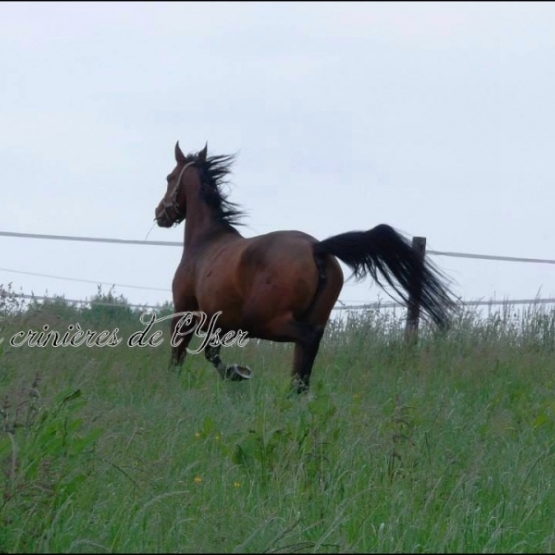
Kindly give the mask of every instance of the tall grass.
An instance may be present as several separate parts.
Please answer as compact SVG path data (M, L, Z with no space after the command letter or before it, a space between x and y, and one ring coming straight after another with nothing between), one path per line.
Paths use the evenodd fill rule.
M552 552L555 547L555 479L554 310L543 308L491 310L483 316L464 311L446 336L424 327L418 345L408 348L403 341L403 313L368 311L330 322L314 368L311 393L297 398L288 395L293 346L251 340L247 347L223 350L225 361L250 365L255 378L244 383L222 382L202 355L189 357L181 376L168 371L169 339L158 348L128 348L124 341L116 347L14 348L7 341L16 331L47 325L62 332L71 324L99 329L119 327L123 339L143 326L123 298L120 312L78 310L63 303L0 310L0 391L0 552L317 552Z

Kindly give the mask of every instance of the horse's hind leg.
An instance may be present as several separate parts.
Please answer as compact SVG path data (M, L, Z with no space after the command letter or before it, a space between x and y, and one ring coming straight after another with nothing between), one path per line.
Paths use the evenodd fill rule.
M318 287L311 305L307 311L302 317L302 323L298 323L299 339L295 341L295 346L293 370L293 388L299 393L307 391L309 387L310 378L313 366L325 328L332 310L341 290L343 283L343 277L340 266L335 259L328 257L315 256L315 261L318 272Z
M326 325L296 320L291 314L287 314L275 319L267 325L260 337L275 341L290 342L295 342L294 360L292 374L292 389L298 393L302 393L307 391L309 387L310 378L313 366Z
M229 379L233 381L241 381L245 379L249 379L251 376L251 372L249 368L235 364L227 366L223 363L219 355L221 347L221 345L215 346L209 346L204 349L205 358L212 363L215 368L222 379Z
M309 388L310 378L313 366L324 331L324 326L304 324L301 334L301 340L295 343L294 359L292 375L292 387L298 393L306 392Z

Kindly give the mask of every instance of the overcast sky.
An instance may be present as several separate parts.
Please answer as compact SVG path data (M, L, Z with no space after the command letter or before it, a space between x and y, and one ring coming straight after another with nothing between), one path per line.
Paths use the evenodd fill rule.
M154 210L165 191L165 177L174 166L173 148L177 139L185 153L200 150L208 140L209 155L238 152L230 197L250 213L242 232L246 237L282 229L299 229L320 238L388 223L408 236L425 235L430 250L555 259L555 3L262 3L133 3L5 3L0 3L0 181L0 231L144 240L153 223ZM115 287L132 303L156 303L171 299L169 288L182 248L80 243L1 237L0 281L26 293L63 295L80 300L95 294L96 285L13 273L5 269L164 289L169 292ZM555 265L546 265L431 257L455 282L454 291L465 299L513 298L555 297ZM339 299L347 303L389 300L369 278L360 284L346 284ZM184 224L172 229L152 228L148 240L182 241Z

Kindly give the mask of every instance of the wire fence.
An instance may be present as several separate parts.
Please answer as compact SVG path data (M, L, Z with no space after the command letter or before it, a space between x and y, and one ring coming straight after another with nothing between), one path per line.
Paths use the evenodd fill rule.
M122 239L61 235L35 234L0 231L0 236L23 238L29 238L55 240L77 241L120 244L148 245L153 246L172 246L183 247L183 242L165 241L132 240ZM544 259L491 255L453 252L443 251L427 250L426 253L438 256L443 256L465 258L515 262L555 264L555 260L551 259Z
M134 304L123 302L118 303L102 301L94 299L70 299L60 296L55 297L13 293L12 297L35 301L50 301L48 302L62 301L69 304L94 305L110 307L123 307L156 310L160 310L164 305ZM494 300L459 301L456 305L465 307L480 306L506 306L519 305L542 304L555 304L555 298L549 298L545 299L537 298L532 299L516 299L518 300L507 299L498 301ZM337 305L332 309L337 311L358 310L362 310L396 308L404 308L403 304L399 302L376 302L354 305Z
M131 240L124 239L58 235L24 233L0 231L0 236L20 238L90 242L120 244L183 247L183 242L165 241ZM519 262L541 264L555 264L555 260L467 253L427 250L425 254L440 256L512 262ZM136 285L122 284L95 280L74 278L5 268L0 268L0 271L78 282L119 287L170 292L170 289ZM490 300L458 301L459 306L487 306L537 304L546 304L555 303L555 298L543 299L536 298L532 299L503 300L499 301ZM92 304L107 306L122 306L122 304L105 302L95 300L67 299L63 297L53 297L22 294L14 294L14 297L30 300L43 301L53 301L61 299L70 304ZM346 305L340 302L333 308L338 311L351 310L393 308L404 306L399 302L381 302ZM135 304L127 304L123 305L132 308L139 308L156 310L161 308L161 305Z

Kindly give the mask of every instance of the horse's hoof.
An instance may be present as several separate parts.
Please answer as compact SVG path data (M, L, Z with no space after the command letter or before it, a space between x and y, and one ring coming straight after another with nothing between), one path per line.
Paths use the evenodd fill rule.
M252 378L252 372L249 367L245 366L241 366L234 364L227 368L226 375L227 373L227 378L233 381L240 381L247 380Z

